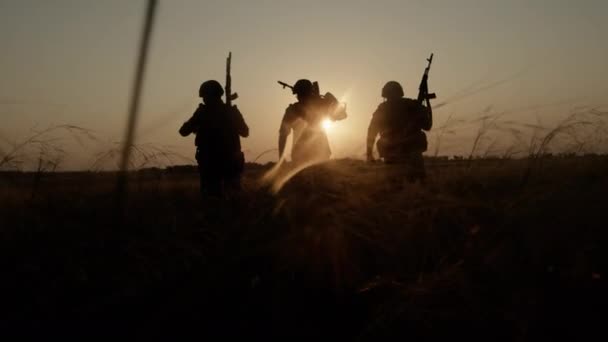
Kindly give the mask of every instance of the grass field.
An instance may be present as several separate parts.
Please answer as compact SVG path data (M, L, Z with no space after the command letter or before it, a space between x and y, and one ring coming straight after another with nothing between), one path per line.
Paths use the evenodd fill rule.
M535 340L561 337L583 341L602 331L606 315L605 286L608 262L607 200L608 180L608 157L592 156L534 160L426 161L429 175L426 184L406 183L400 168L351 160L337 160L303 170L288 181L275 195L259 181L271 165L247 164L243 194L224 200L199 199L197 175L193 169L178 168L132 172L125 212L121 211L114 191L115 173L0 173L0 202L1 324L4 331L17 331L22 334L99 336L107 334L154 337L190 334L195 337L279 338L300 339L380 340L384 339L439 340L462 338L477 340Z

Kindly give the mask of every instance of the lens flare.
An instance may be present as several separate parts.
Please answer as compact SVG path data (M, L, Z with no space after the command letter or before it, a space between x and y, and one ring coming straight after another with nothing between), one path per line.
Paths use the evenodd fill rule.
M332 121L329 119L324 119L321 124L322 128L327 132L330 130L333 125Z

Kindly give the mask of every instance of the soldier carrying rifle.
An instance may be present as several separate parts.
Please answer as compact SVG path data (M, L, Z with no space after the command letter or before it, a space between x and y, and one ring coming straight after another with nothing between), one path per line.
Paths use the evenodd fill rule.
M424 72L419 89L418 99L405 98L402 86L397 81L389 81L383 86L381 96L387 100L380 104L374 113L368 128L367 141L367 161L374 161L373 150L377 135L381 135L376 145L380 156L386 163L400 163L407 168L407 181L424 180L426 175L422 153L427 150L427 140L424 131L429 131L432 126L432 111L430 100L435 98L435 94L429 94L427 82L433 55L432 53Z
M244 165L244 156L241 150L240 137L248 137L249 129L236 105L231 104L239 95L231 93L231 77L230 72L231 54L228 55L226 67L226 102L221 101L225 91L217 80L209 80L202 83L199 89L199 96L203 99L203 103L199 104L192 117L181 126L179 133L185 137L192 133L196 134L195 142L200 181L201 195L222 196L225 190L240 190L240 180Z
M324 95L320 95L318 83L305 79L300 79L292 86L280 81L278 83L284 87L289 87L299 100L287 107L280 125L278 147L280 159L284 158L287 137L293 132L293 140L291 155L293 163L314 163L329 160L331 152L327 135L322 125L325 120L335 121L345 119L347 115L345 106L342 106L334 96L328 92Z

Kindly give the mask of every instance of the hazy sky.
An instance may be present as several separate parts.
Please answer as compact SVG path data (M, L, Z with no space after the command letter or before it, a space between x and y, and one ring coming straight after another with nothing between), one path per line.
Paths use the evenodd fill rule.
M358 156L363 153L366 130L372 112L381 101L380 89L388 79L401 82L408 97L415 97L427 55L434 51L435 59L430 78L430 90L437 92L439 103L463 91L502 80L508 81L487 90L448 104L435 112L436 127L451 114L469 120L490 105L497 110L509 110L534 105L544 105L535 112L516 111L511 114L517 121L538 114L547 120L565 114L573 105L605 105L608 92L608 0L531 0L289 1L212 1L160 0L154 29L137 137L139 143L173 146L175 150L188 156L194 154L193 137L183 138L177 134L178 127L190 116L200 100L197 96L198 85L204 80L216 79L224 83L225 59L229 50L233 52L233 89L241 96L236 102L250 127L252 136L241 141L249 161L264 151L276 147L279 124L286 106L295 99L291 92L280 87L276 80L292 83L301 77L319 81L322 92L328 91L347 102L349 118L334 125L329 133L335 157ZM73 124L92 129L108 144L122 139L139 38L146 1L52 0L0 0L0 134L3 141L18 141L26 137L34 126L42 128L52 124ZM98 143L82 148L70 146L73 156L65 161L65 168L87 168L91 162L91 155L109 147ZM271 153L263 160L276 159L276 153Z

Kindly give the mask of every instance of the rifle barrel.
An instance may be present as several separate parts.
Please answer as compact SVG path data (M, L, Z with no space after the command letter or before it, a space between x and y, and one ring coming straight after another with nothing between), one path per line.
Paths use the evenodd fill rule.
M286 83L281 81L277 81L282 87L283 85L283 89L287 87L291 89L293 89L293 86L290 85Z

